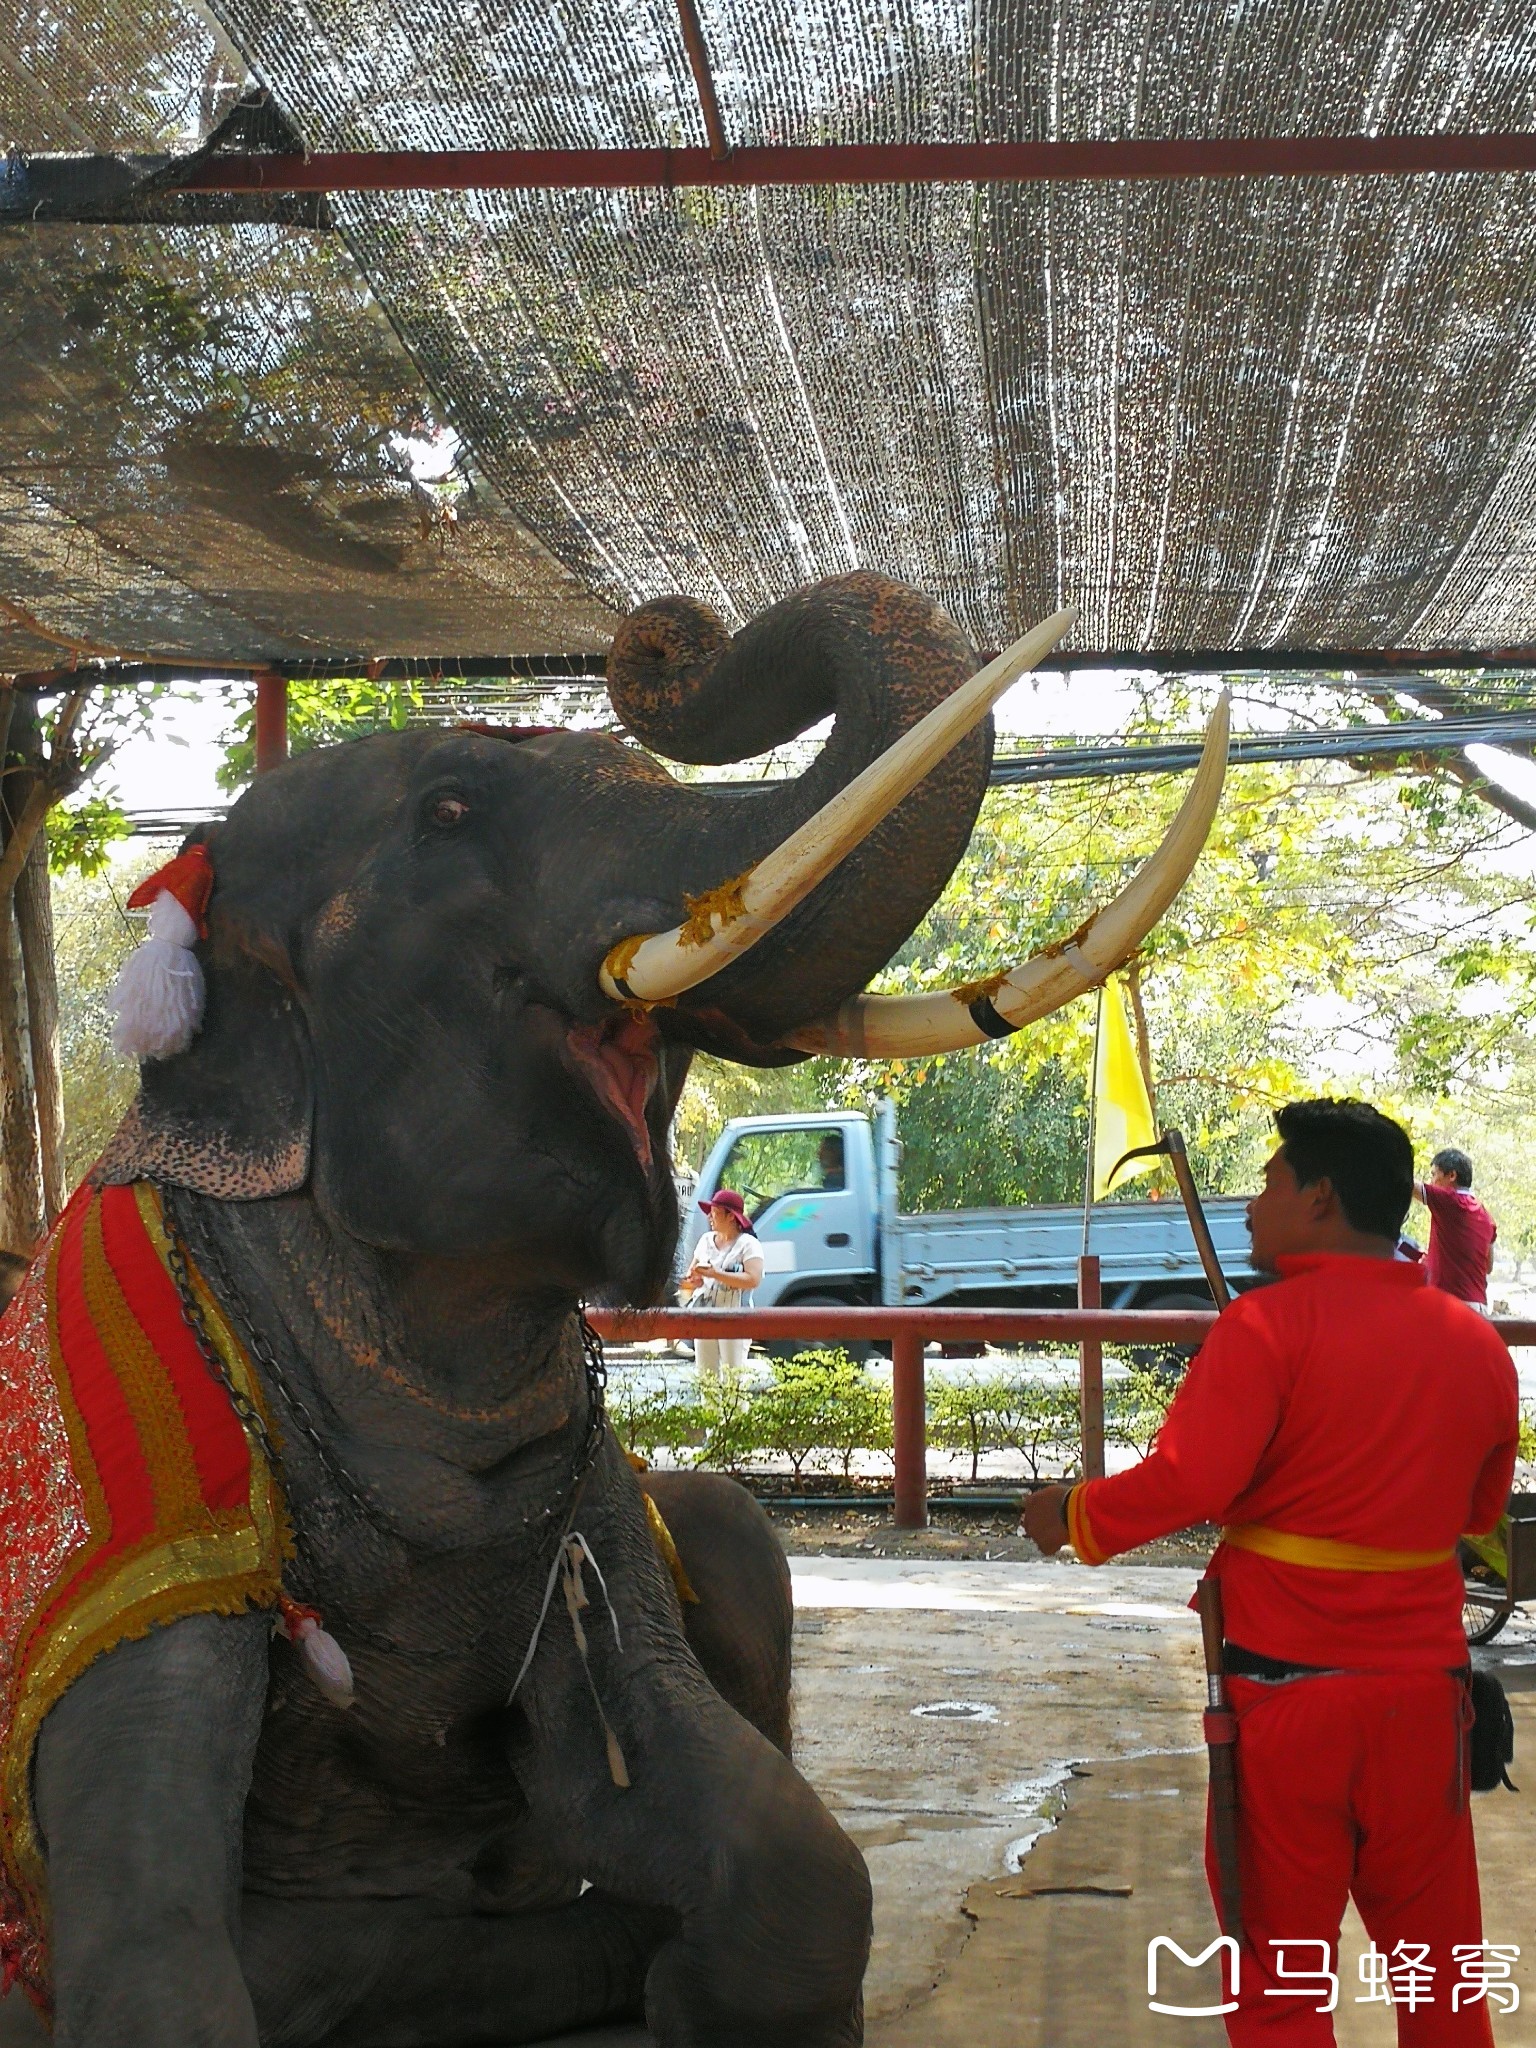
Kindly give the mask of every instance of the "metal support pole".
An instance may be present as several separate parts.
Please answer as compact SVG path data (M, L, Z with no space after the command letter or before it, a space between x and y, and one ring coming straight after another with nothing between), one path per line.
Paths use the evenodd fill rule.
M279 765L288 758L288 683L286 675L274 670L259 670L256 675L255 732L255 770L260 773Z
M1536 171L1536 133L1506 132L1274 137L1220 137L895 144L752 145L738 148L722 161L705 148L541 149L284 153L217 151L201 159L147 159L147 169L175 171L174 192L635 189L724 186L971 183L1248 177L1320 177ZM29 180L36 181L47 157L28 159ZM116 169L119 159L86 157L83 163ZM120 206L123 182L119 170L109 188ZM78 185L80 158L62 158Z
M924 1341L918 1333L900 1328L893 1339L893 1411L895 1471L895 1525L899 1528L923 1528L927 1526L926 1416Z
M1095 1197L1095 1152L1097 1128L1097 1101L1099 1081L1099 1060L1102 1032L1104 989L1101 983L1096 991L1095 1017L1088 1085L1088 1102L1081 1253L1085 1259L1090 1251L1092 1211Z
M702 28L694 0L678 0L681 31L698 93L711 159L723 162L730 153L712 74Z
M1104 1434L1103 1351L1100 1339L1084 1336L1080 1341L1080 1401L1084 1479L1103 1476L1105 1469ZM1102 1304L1101 1271L1099 1255L1086 1253L1078 1260L1078 1306L1082 1309L1099 1309Z

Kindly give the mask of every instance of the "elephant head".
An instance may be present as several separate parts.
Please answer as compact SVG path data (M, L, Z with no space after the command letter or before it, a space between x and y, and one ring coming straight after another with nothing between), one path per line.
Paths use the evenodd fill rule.
M992 740L982 698L895 783L850 826L842 792L917 747L975 665L959 629L916 590L864 573L807 588L732 637L703 607L679 598L645 606L620 627L610 661L610 693L623 723L643 743L688 762L721 762L760 753L836 713L823 751L794 783L721 795L674 781L649 755L606 734L522 728L409 729L304 754L258 780L205 839L216 876L201 953L208 991L202 1028L184 1053L144 1065L138 1100L96 1171L98 1179L156 1178L229 1200L309 1192L330 1226L383 1251L493 1261L510 1286L653 1298L667 1272L678 1222L665 1141L693 1049L762 1064L797 1058L836 1018L917 924L964 852L987 780ZM787 849L793 874L765 909L758 883ZM892 803L942 743L949 746L912 794ZM744 918L757 943L736 945Z

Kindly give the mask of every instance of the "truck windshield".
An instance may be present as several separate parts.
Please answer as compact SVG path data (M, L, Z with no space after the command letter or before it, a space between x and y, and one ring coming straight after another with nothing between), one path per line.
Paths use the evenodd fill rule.
M732 1146L720 1174L720 1185L732 1187L742 1193L754 1223L774 1200L789 1193L842 1190L846 1184L845 1148L841 1130L804 1128L743 1133Z

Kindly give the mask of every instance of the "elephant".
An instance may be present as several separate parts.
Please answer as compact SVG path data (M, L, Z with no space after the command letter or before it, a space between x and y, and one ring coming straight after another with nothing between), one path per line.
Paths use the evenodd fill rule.
M860 2041L872 1895L862 1859L790 1760L788 1573L768 1524L739 1487L697 1474L636 1475L606 1424L582 1301L654 1302L667 1285L678 1222L667 1129L694 1053L765 1065L805 1056L794 1036L844 1012L924 915L964 852L989 776L991 721L982 719L751 947L668 999L613 995L640 940L692 919L723 926L747 877L961 686L976 664L961 631L922 593L865 571L799 590L734 635L691 599L647 603L620 625L609 662L610 694L627 732L415 726L300 754L258 780L201 840L211 864L201 1025L184 1050L143 1064L138 1097L90 1177L96 1189L152 1187L176 1242L247 1351L270 1428L240 1409L274 1459L294 1537L283 1586L347 1652L355 1704L328 1698L268 1608L185 1613L97 1655L48 1710L36 1740L32 1795L47 1877L55 2036L63 2048L467 2048L640 2018L664 2048L840 2048ZM690 763L750 757L833 714L832 734L798 779L736 794L679 783L644 748ZM677 1543L677 1579L655 1541L646 1488ZM1002 977L968 1002L997 1018Z

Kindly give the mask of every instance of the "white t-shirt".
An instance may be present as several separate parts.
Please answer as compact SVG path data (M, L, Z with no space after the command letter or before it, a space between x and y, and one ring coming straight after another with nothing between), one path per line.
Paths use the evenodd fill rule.
M748 1231L744 1231L727 1245L713 1230L706 1230L696 1243L690 1263L694 1265L709 1264L730 1272L743 1272L751 1259L763 1260L763 1252L759 1241ZM706 1280L692 1298L691 1306L751 1307L755 1290L735 1290Z

